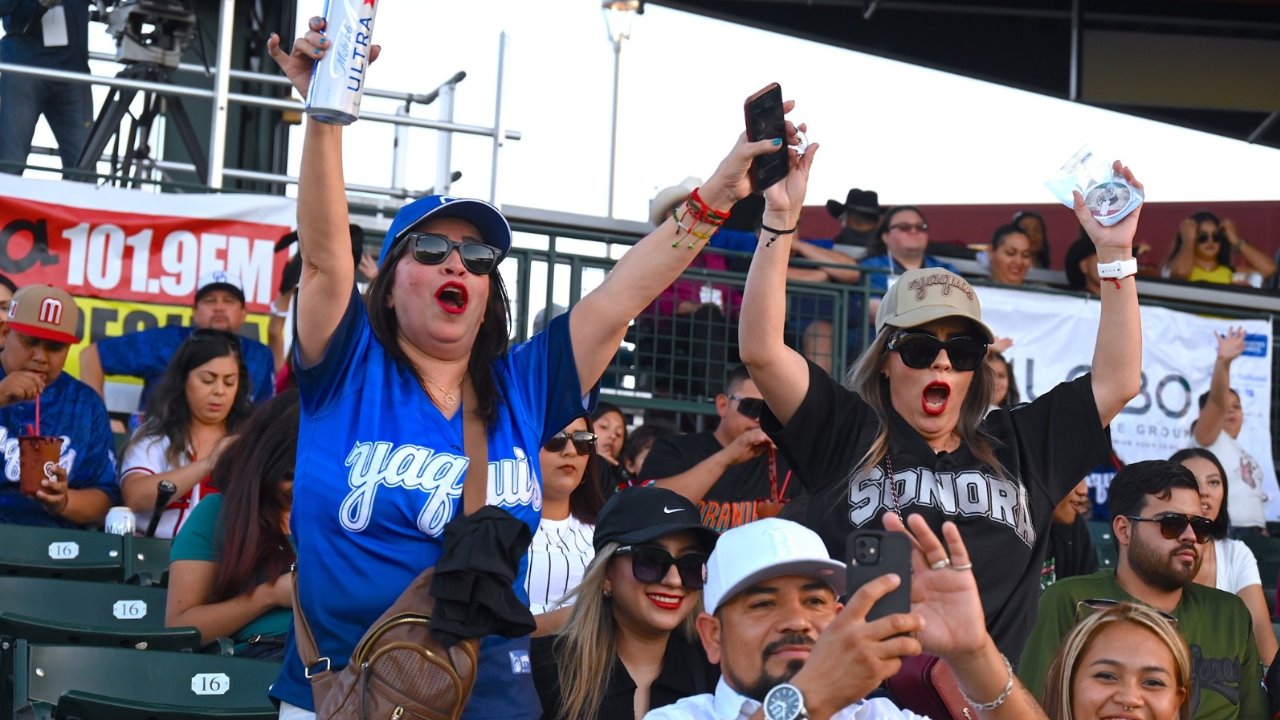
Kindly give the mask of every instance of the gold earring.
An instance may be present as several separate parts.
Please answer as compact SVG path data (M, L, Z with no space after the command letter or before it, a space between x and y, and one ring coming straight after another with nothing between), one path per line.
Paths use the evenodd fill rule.
M612 591L605 587L602 591L603 597L606 599L612 599Z

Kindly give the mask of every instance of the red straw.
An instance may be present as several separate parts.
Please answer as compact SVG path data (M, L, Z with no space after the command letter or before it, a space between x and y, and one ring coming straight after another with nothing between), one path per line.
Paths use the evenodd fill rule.
M768 464L770 491L770 502L778 502L780 499L777 477L777 470L776 449L771 444L768 448Z
M40 433L40 397L38 394L35 400L35 433L38 437Z

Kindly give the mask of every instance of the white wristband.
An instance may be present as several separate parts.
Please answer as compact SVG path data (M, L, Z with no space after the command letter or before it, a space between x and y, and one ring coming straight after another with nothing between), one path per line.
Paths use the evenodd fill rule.
M1136 258L1130 257L1130 258L1109 263L1098 263L1097 268L1100 279L1120 279L1131 276L1136 275L1138 270L1138 264Z

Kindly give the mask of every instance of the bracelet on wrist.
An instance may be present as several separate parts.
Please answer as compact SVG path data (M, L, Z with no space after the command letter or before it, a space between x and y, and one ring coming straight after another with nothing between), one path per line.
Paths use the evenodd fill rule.
M989 702L983 703L976 702L971 698L961 688L961 695L968 704L980 711L988 711L996 709L1005 703L1012 693L1014 686L1014 673L1010 661L1001 652L1001 658L1004 663L1008 677L1007 681L1003 690L995 699Z
M798 229L798 225L791 228L782 230L773 228L766 225L762 224L761 229L766 232L773 233L772 237L767 241L765 246L769 247L782 235L795 233Z

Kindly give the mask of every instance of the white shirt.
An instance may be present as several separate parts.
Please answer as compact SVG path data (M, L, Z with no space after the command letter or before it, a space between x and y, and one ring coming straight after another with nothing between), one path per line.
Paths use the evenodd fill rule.
M674 704L652 710L644 716L644 720L748 720L761 706L760 702L742 695L730 687L722 676L714 694L702 694L681 699ZM929 720L929 718L896 707L893 702L885 698L875 698L857 702L846 707L831 716L832 720Z
M1266 526L1266 519L1264 511L1267 497L1263 489L1264 478L1261 466L1238 441L1223 430L1211 445L1204 446L1217 457L1226 472L1229 491L1228 508L1232 525L1238 527L1253 528Z
M531 613L536 614L548 612L559 606L563 598L580 583L586 568L594 556L593 539L595 526L584 523L571 515L563 520L542 519L531 542L528 553L528 572L526 578L526 589L529 597ZM564 605L573 604L571 600Z
M1255 557L1247 545L1240 541L1232 539L1214 540L1216 563L1216 589L1239 595L1240 590L1251 585L1261 585L1260 571Z
M130 446L123 457L121 464L120 483L129 474L157 475L174 470L165 457L169 444L168 439L162 436L150 436L139 439ZM173 538L192 510L199 502L206 489L198 482L186 496L173 498L162 513L155 535L156 538ZM137 531L142 532L148 527L153 514L151 510L134 513ZM184 453L179 468L190 463L190 453ZM140 479L133 482L147 482Z

